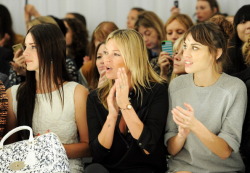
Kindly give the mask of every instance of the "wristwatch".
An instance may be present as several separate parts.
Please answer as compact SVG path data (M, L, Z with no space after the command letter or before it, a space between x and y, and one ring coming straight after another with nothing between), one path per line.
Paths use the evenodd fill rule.
M132 106L130 102L129 104L127 104L125 108L120 108L121 112L123 110L131 110L132 108Z

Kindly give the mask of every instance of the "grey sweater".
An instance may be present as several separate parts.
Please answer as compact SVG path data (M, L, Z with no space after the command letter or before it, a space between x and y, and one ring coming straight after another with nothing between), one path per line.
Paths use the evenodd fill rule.
M238 172L244 171L244 166L239 151L240 142L241 140L242 126L245 114L247 102L247 92L245 84L239 79L223 73L216 83L214 85L207 87L199 87L194 84L193 79L193 74L182 75L171 82L169 88L169 114L167 120L165 139L165 144L172 137L178 134L178 128L173 120L171 112L172 108L179 106L184 108L183 103L189 103L194 109L196 118L207 127L210 131L226 141L233 151L229 158L223 160L213 153L191 132L188 136L184 145L180 152L170 158L169 163L170 171L190 171L194 173L213 173L226 172L230 173L240 171Z

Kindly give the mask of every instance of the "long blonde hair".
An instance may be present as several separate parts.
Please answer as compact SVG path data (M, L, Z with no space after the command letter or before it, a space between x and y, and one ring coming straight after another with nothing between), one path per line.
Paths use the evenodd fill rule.
M250 34L248 38L248 39L244 44L242 48L242 53L244 57L245 62L247 66L250 66Z
M109 35L106 41L107 42L112 39L116 44L121 54L124 59L125 64L130 72L131 74L131 82L133 89L141 95L143 88L151 88L150 82L162 83L163 79L153 70L149 62L148 57L147 50L143 39L141 35L137 31L130 29L123 29L121 30L117 30L109 34ZM98 89L98 96L105 108L108 109L106 99L113 84L113 80L108 80L103 86Z

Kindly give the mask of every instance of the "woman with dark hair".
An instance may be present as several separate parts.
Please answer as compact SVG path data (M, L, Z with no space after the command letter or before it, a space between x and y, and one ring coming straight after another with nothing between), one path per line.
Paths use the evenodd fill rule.
M146 11L142 8L137 7L133 7L129 12L128 16L127 17L127 28L130 29L134 29L134 26L138 18L138 16L141 12Z
M67 155L70 159L70 166L71 172L83 172L83 164L80 157L89 156L88 133L86 115L86 101L88 93L87 89L75 82L70 82L66 68L65 61L66 55L66 46L64 37L58 26L51 24L40 24L32 27L28 30L25 40L25 45L26 47L23 53L27 67L26 78L25 82L14 86L7 90L7 95L9 99L8 122L8 130L10 130L17 126L26 125L31 126L35 135L42 134L48 131L52 131L58 135L65 148ZM13 136L12 141L19 137L20 140L28 137L24 130L17 136Z
M95 64L92 64L92 59L94 59L96 55L95 54L97 45L102 42L104 42L109 34L113 31L118 29L118 28L115 23L109 21L105 21L98 24L98 25L95 29L92 34L91 40L89 46L89 54L88 61L84 61L84 64L79 71L79 79L82 79L86 81L82 82L84 85L88 85L91 83L92 79L92 66L95 66Z
M9 11L4 5L0 4L0 46L9 48L10 49L14 44L21 43L23 40L23 36L14 33L12 26L12 19Z
M220 12L220 10L217 0L197 0L196 7L196 12L195 14L197 18L197 22L202 22L206 21L210 18L216 14L219 14Z
M250 101L248 101L247 109L245 118L242 131L242 137L240 149L241 154L246 167L246 172L250 172ZM244 60L247 66L248 67L244 70L234 75L239 78L246 84L247 88L247 92L248 100L250 99L250 34L247 40L244 44L242 48L242 53L244 57Z
M232 39L229 44L230 44L230 46L228 50L228 54L230 58L230 67L225 71L229 74L233 74L242 71L247 68L246 63L245 65L244 59L242 53L242 45L246 42L248 37L250 34L249 32L250 28L250 12L249 14L250 9L250 5L244 5L239 9L234 17L234 23L233 21L234 29L233 37Z
M77 70L82 66L83 62L83 57L87 55L88 41L88 33L85 26L84 27L83 23L76 19L72 19L66 18L65 20L64 18L64 23L67 29L66 36L65 34L66 39L67 51L67 56L68 56L75 60L75 62L77 66Z
M84 16L79 13L73 12L69 12L71 13L67 13L65 17L66 18L72 18L70 19L74 18L77 19L83 23L85 27L86 28L87 28L87 24L86 19Z
M189 74L184 74L171 81L169 88L169 101L170 107L166 126L165 143L168 151L171 155L169 162L169 172L179 172L183 171L194 172L208 172L206 173L219 172L229 173L236 172L244 172L244 165L239 150L241 139L242 129L247 103L247 92L245 84L239 79L220 72L220 64L226 60L227 41L219 26L214 23L208 22L195 25L184 34L183 55L185 63L185 71Z
M97 45L96 50L95 56L92 59L91 76L92 76L91 80L89 84L89 89L92 90L97 88L101 86L105 80L106 79L105 74L105 68L103 58L105 49L105 45L104 42L102 42Z

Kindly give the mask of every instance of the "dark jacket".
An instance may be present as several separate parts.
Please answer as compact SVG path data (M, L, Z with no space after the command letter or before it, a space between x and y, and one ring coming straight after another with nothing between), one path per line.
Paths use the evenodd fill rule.
M112 173L119 172L137 172L146 168L147 172L163 173L166 169L166 153L167 149L164 145L164 134L168 108L168 101L167 84L155 84L151 89L145 89L143 92L143 98L132 91L129 93L130 101L135 111L144 125L144 128L141 135L138 140L134 139L128 130L127 134L125 135L121 133L118 126L120 118L118 118L114 134L114 137L112 147L109 149L104 148L99 142L97 138L106 120L108 112L99 101L96 90L92 91L89 96L87 102L87 115L89 134L90 147L93 158L93 162L102 164L104 166ZM143 149L147 150L150 154L148 155L144 153Z
M248 68L241 72L234 75L235 76L239 78L244 82L245 82L247 88L248 100L247 109L245 118L242 131L242 138L241 142L240 151L242 155L242 157L246 167L246 172L250 172L250 67L248 67Z

